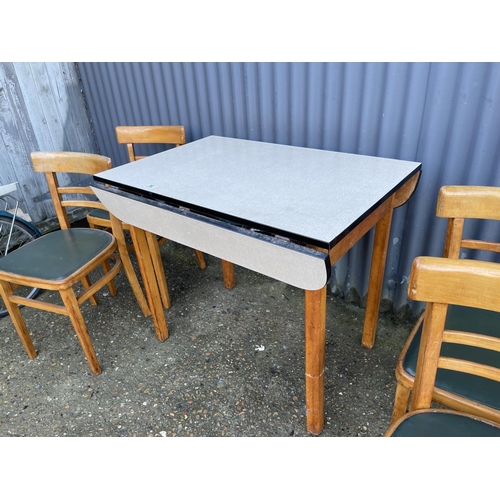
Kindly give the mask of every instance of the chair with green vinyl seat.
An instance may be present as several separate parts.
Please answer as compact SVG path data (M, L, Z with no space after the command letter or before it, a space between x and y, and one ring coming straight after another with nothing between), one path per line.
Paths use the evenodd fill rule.
M394 420L385 435L395 437L459 437L463 436L486 437L500 437L500 421L479 414L474 404L463 405L460 410L432 407L439 372L459 377L474 378L474 383L468 382L469 389L467 395L473 401L480 399L480 395L489 391L500 393L500 369L498 365L500 354L500 337L465 331L459 323L450 329L447 320L448 309L453 306L462 307L485 313L500 314L500 264L475 260L428 257L418 257L413 264L410 278L408 295L411 299L426 302L413 385L409 410ZM466 354L471 349L483 351L483 355L474 357ZM447 349L448 345L464 348L463 352Z
M101 370L80 307L87 300L96 305L95 293L106 285L111 296L116 295L116 288L113 280L122 267L117 239L124 241L123 233L117 237L109 232L88 228L71 228L66 211L67 207L101 208L102 203L82 197L93 194L91 187L59 187L57 173L64 172L95 174L111 168L110 158L94 154L63 152L35 152L31 154L34 170L45 174L61 229L44 235L0 259L0 293L19 336L29 357L35 359L37 354L19 308L22 305L65 315L70 319L93 374L99 374ZM20 285L59 292L63 305L37 299L30 299L16 295L15 290ZM92 284L89 274L102 268L101 276ZM143 296L143 312L151 314ZM83 285L83 291L77 295L74 286ZM81 195L77 200L73 195Z
M459 259L461 249L479 250L500 252L500 243L464 238L463 232L466 219L500 220L500 187L468 186L443 186L439 193L436 213L438 217L448 218L448 224L445 244L444 257L451 259ZM467 412L500 423L500 388L498 382L481 379L471 374L457 373L439 369L433 391L433 401L451 409ZM407 412L411 393L414 385L418 354L424 317L424 312L416 323L399 356L396 371L397 386L392 421L395 422ZM479 334L500 338L500 312L454 304L447 307L446 328L452 330L458 329ZM477 347L448 343L443 345L443 355L459 357L473 361L487 363L500 369L500 353Z

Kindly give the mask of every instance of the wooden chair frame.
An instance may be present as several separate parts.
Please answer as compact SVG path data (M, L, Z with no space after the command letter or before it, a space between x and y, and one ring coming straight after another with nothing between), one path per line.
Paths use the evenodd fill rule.
M111 296L116 295L116 288L113 279L124 265L120 256L118 241L124 241L124 234L111 235L110 243L106 248L71 275L62 279L47 279L33 278L0 270L0 293L28 356L33 360L37 355L27 328L19 309L19 305L26 306L68 316L72 323L93 374L99 374L101 370L80 307L87 299L93 305L97 305L96 292L107 285ZM75 195L94 195L91 187L59 187L57 173L62 172L93 174L111 168L111 162L109 158L94 154L62 152L33 152L31 156L34 170L45 174L59 223L62 231L70 230L70 222L65 208L71 207L102 208L102 203L87 199L74 199ZM14 289L20 285L40 288L44 290L58 291L61 297L63 306L15 295ZM132 279L139 288L140 295L139 302L144 313L151 314L134 272ZM89 273L101 266L104 274L94 284L90 282ZM78 296L72 288L78 283L83 284L83 292ZM67 200L69 194L73 199ZM38 240L31 243L36 245Z
M391 435L399 424L413 412L430 409L435 397L435 381L438 368L463 372L500 382L500 369L475 362L441 356L441 348L443 341L488 349L500 352L500 338L466 332L445 329L445 324L448 305L452 304L500 312L500 264L463 259L459 259L427 257L418 257L413 264L410 278L408 295L411 299L426 302L423 323L423 329L409 411L393 421L386 435ZM479 415L473 406L462 407L461 412L480 418L493 425L500 426L500 420L489 418L485 415ZM453 413L458 411L444 410Z
M468 249L500 252L500 244L495 242L463 238L463 232L465 219L475 219L500 220L500 188L496 187L470 186L443 186L439 192L436 212L436 216L448 219L447 229L444 252L444 257L451 259L460 259L460 249ZM415 380L404 368L404 361L415 336L424 320L425 312L420 316L410 334L398 359L396 371L397 385L392 420L394 422L401 418L407 411ZM453 410L463 411L491 421L500 423L500 411L437 387L433 387L433 401Z

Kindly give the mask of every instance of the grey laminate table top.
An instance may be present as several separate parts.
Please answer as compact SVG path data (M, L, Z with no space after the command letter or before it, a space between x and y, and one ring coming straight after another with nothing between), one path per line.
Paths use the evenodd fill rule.
M110 170L93 177L97 180L140 194L192 209L201 214L218 217L250 228L331 249L336 242L421 168L421 163L336 152L215 136L210 136L176 148Z

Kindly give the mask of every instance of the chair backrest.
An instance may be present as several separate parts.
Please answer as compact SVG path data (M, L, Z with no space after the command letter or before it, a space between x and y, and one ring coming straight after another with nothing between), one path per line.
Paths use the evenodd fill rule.
M30 157L35 171L45 173L49 189L61 229L68 229L70 225L66 207L105 208L102 204L97 200L91 188L82 186L68 187L60 187L56 173L72 173L93 175L112 168L111 159L107 157L94 154L74 152L33 152Z
M459 258L461 248L500 252L500 243L473 239L463 239L464 223L466 219L500 220L500 187L474 186L443 186L439 192L436 213L438 217L448 218L444 257Z
M185 134L185 130L183 126L117 126L115 129L118 143L127 145L130 162L145 158L145 156L137 156L135 153L134 144L173 144L177 147L186 143Z
M500 264L496 263L466 259L455 259L431 257L417 257L413 263L409 280L408 295L411 300L426 302L422 336L419 350L414 387L409 411L428 408L431 404L437 369L453 370L491 379L500 383L500 368L460 359L440 356L442 341L495 351L496 360L500 351L500 338L473 333L453 330L444 330L448 304L450 304L500 312Z

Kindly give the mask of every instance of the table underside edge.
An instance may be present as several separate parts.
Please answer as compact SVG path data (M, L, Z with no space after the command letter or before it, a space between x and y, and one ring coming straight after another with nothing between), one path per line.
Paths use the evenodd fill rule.
M118 189L108 186L104 188L93 186L95 194L109 211L121 221L187 246L260 273L299 288L307 290L318 290L325 286L330 278L331 268L328 254L278 238L273 238L267 235L232 226L224 221L213 220L176 207L169 207L154 201L119 191Z

